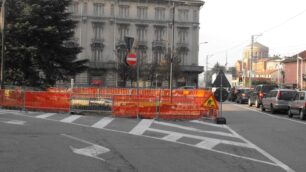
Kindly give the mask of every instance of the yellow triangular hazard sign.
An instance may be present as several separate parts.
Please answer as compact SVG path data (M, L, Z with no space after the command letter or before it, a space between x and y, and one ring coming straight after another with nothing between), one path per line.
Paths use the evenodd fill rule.
M216 103L213 97L214 96L210 96L203 104L204 107L207 107L216 109L217 107Z

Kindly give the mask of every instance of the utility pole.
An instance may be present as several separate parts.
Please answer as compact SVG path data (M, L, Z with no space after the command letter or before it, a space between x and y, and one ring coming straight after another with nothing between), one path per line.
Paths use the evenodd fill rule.
M172 47L171 51L170 66L170 78L169 76L170 82L169 81L170 87L170 95L172 101L172 97L173 81L173 67L174 51L174 40L175 32L174 34L175 28L174 24L175 26L175 3L173 0L172 15L173 15L172 20Z
M6 0L4 0L2 1L1 12L2 15L1 16L2 24L1 28L2 32L2 45L1 62L1 68L0 83L1 81L0 86L1 88L0 89L3 89L4 83L4 61L5 57L4 57L5 55L4 50L5 50L4 46L6 45L4 44L5 38L5 4Z
M250 85L248 86L252 87L252 70L253 56L253 49L254 39L254 35L252 35L251 38L251 50L250 65L249 79L249 83Z

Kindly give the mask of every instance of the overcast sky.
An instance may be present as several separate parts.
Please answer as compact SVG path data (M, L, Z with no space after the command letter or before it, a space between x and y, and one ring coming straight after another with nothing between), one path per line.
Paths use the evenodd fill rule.
M209 55L209 67L211 67L217 62L223 65L225 64L226 54L228 58L228 66L233 66L237 60L242 58L242 52L243 48L251 43L251 35L254 35L262 33L263 35L257 38L257 41L270 48L270 56L275 54L283 56L288 56L293 55L301 51L306 50L306 0L205 0L205 3L200 12L200 42L209 42L206 44L200 44L199 59L200 65L204 65L206 61L206 56Z

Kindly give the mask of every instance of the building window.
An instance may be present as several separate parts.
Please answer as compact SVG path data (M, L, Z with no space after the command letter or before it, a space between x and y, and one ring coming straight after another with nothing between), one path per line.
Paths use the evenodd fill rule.
M165 32L165 31L164 27L155 27L155 40L158 41L163 41L164 39L163 40Z
M129 32L128 25L119 25L118 29L119 39L120 40L124 40L124 37L128 35Z
M186 43L188 38L188 30L186 29L178 29L178 33L179 43Z
M165 8L163 8L157 7L159 8L155 8L155 19L158 20L165 20Z
M147 64L148 63L147 58L146 49L140 49L138 53L139 61L140 59L140 64Z
M183 65L189 65L187 63L188 51L181 51L179 54L181 62L180 60L180 63Z
M153 52L154 57L153 61L154 59L153 63L158 64L159 64L163 63L164 59L164 52L159 50L157 50Z
M189 10L185 9L179 9L178 12L178 17L179 21L188 21L188 16Z
M140 27L137 27L137 37L138 41L145 41L146 40L147 32L146 27L142 26L138 26Z
M92 58L93 62L101 62L102 61L103 53L103 49L99 48L95 48L93 49L92 50Z
M94 22L93 25L93 30L94 38L97 39L101 39L102 38L103 28L103 23Z
M129 6L119 6L119 17L126 18L130 17L129 16Z
M78 14L79 3L77 2L73 2L68 9L69 12L73 14Z
M199 21L199 17L198 12L199 11L195 10L193 12L193 20L194 22L198 22Z
M94 3L93 6L93 15L96 16L103 16L104 14L104 4L100 3Z
M112 5L111 3L111 16L114 16L114 8L115 8L113 3Z
M147 19L147 7L137 7L137 15L138 19Z

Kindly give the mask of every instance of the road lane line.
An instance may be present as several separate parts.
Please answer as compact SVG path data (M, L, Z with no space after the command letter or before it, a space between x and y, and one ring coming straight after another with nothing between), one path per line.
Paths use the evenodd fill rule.
M306 122L295 120L287 118L277 116L270 114L266 113L268 112L263 112L256 110L255 110L251 108L246 107L234 104L232 104L232 105L246 109L256 112L259 112L257 113L261 114L277 119L287 120L293 122L300 124L306 125Z
M170 134L162 138L163 140L172 141L170 142L175 142L179 139L183 137L181 134Z
M83 116L80 115L72 115L68 117L61 120L59 121L62 122L67 123L71 123L76 120L80 118L81 117Z
M141 135L150 127L154 120L150 119L143 119L128 133L135 135Z
M290 168L290 167L274 157L270 154L265 151L248 140L242 136L240 135L235 131L228 126L226 126L230 132L231 132L245 142L250 145L259 152L265 156L273 162L288 172L295 172L294 170Z
M200 148L212 149L221 142L209 140L205 140L195 145Z
M47 113L40 115L36 116L36 118L44 119L52 116L56 114L57 113Z
M202 124L215 127L221 128L225 128L224 125L216 124L214 124L202 121L198 120L192 120L189 122L195 123Z
M115 119L110 117L109 117L105 117L103 118L99 121L91 126L91 127L96 128L97 128L101 129L105 127Z
M222 136L233 137L237 137L233 135L234 134L222 132L216 131L208 131L197 129L198 128L188 127L184 126L170 123L155 121L154 120L154 124L157 124L167 126L173 127L186 130L191 131L192 131L200 133L205 133L218 135Z

